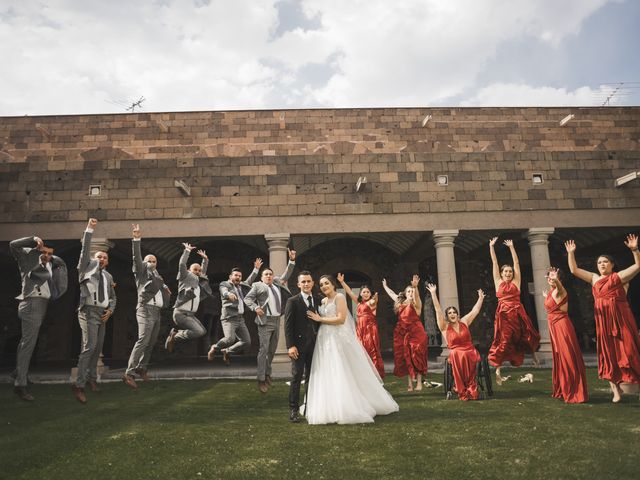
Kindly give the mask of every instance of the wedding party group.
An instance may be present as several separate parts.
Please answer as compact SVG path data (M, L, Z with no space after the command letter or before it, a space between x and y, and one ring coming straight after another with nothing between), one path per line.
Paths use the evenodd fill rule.
M297 424L304 416L309 424L348 424L373 422L375 416L398 412L399 406L384 386L385 373L377 321L378 293L369 285L362 285L356 295L341 273L318 276L302 269L294 279L299 292L293 295L288 287L295 268L296 252L288 249L289 264L279 277L258 258L250 275L244 281L241 268L234 268L220 285L222 338L211 346L207 356L210 362L220 355L225 363L252 344L244 313L254 312L258 335L257 388L266 395L272 383L272 362L278 345L280 322L284 322L286 346L291 365L289 397L289 420ZM165 349L172 353L177 343L195 340L207 333L197 314L200 304L213 294L207 275L209 260L205 250L195 250L201 262L187 264L196 247L186 242L178 265L178 289L174 305L170 305L171 292L157 269L157 258L153 255L142 256L140 225L132 226L132 269L137 289L136 318L139 332L122 379L129 388L138 389L137 381L149 381L148 366L162 326L160 313L163 308L173 308L173 325L165 341ZM592 285L599 378L609 381L614 404L620 401L623 383L640 384L640 337L627 297L628 284L640 271L640 257L637 235L629 234L624 242L633 255L633 265L619 270L610 255L599 255L595 273L579 268L575 259L576 245L571 239L565 243L570 273ZM23 333L17 351L14 391L21 400L34 401L27 382L30 361L48 305L67 291L67 266L41 238L33 236L11 241L10 248L19 266L22 283L18 311ZM97 367L105 336L105 326L117 306L115 282L108 270L109 258L107 251L91 252L91 239L99 221L91 217L84 232L78 270L80 290L78 320L82 335L76 378L72 386L74 397L82 404L87 403L86 387L99 391ZM494 336L487 357L499 386L510 377L502 375L502 365L522 366L526 354L532 354L535 364L541 336L520 301L521 271L513 240L502 241L511 253L512 264L499 265L495 251L498 237L488 240L497 305L494 323ZM560 268L550 267L546 275L549 290L544 293L553 357L552 396L571 404L589 401L584 360L568 310L569 299ZM421 391L428 366L428 339L421 319L420 278L415 274L406 287L397 293L382 279L383 289L393 302L397 319L393 334L394 376L407 378L407 391ZM463 401L482 399L478 385L478 366L482 358L473 342L470 326L481 311L486 293L480 288L473 308L463 316L455 306L441 306L435 284L425 284L432 300L438 328L447 341L454 393ZM357 306L355 320L350 314L347 297ZM301 403L301 385L305 383L305 394Z

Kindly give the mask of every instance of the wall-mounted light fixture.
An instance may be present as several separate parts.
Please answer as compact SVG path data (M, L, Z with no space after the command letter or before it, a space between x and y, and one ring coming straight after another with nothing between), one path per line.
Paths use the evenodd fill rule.
M365 189L364 188L367 183L367 177L365 176L360 176L355 186L356 192L360 192Z
M101 185L90 185L89 188L89 196L95 197L97 196L101 196Z
M569 114L560 121L559 124L560 126L564 126L565 125L575 117L575 115L573 114Z
M533 173L532 176L532 183L535 185L539 185L544 183L543 173Z
M440 186L447 186L448 184L448 175L438 175L437 178L437 185Z
M625 184L634 180L640 176L640 172L636 171L635 171L623 176L616 179L615 180L615 187L619 187Z
M421 124L422 127L425 127L430 120L431 120L432 116L433 115L429 114L425 116L422 121Z

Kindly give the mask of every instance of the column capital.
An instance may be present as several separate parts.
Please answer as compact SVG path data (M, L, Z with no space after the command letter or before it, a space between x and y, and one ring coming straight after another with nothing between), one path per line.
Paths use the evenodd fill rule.
M554 233L555 229L552 227L537 227L535 228L530 228L527 233L527 237L530 245L541 244L548 245L548 237Z
M286 233L277 233L273 234L265 234L264 237L268 245L269 250L276 249L286 249L290 240L290 234Z
M459 233L459 230L435 230L432 235L435 247L437 249L445 247L453 248L455 239Z
M91 246L90 251L92 255L99 251L107 252L116 245L115 243L106 238L93 238L91 242Z

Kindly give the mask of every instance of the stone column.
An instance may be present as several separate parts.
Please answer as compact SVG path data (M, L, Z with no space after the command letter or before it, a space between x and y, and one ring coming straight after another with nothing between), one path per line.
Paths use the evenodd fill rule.
M542 293L549 288L545 277L547 269L550 265L550 260L548 248L548 236L554 233L554 228L548 227L542 228L530 228L528 231L528 239L530 247L534 285L534 291L532 293L534 297L538 327L541 339L539 354L540 360L545 363L551 360L552 354L547 317L544 305L544 298Z
M446 308L449 306L455 306L459 311L459 303L457 285L454 249L454 241L459 232L458 230L437 230L433 232L433 237L436 253L438 279L437 292L442 308ZM439 360L443 360L447 358L449 354L449 350L447 347L446 337L442 334L442 351Z
M290 239L289 233L280 233L278 234L266 234L265 239L267 242L269 250L269 266L273 271L275 276L280 276L286 269L288 262L288 252L287 250ZM274 373L285 374L289 371L290 361L287 353L284 326L284 318L282 318L280 323L278 347L273 362ZM288 282L288 286L296 280L292 276ZM282 364L280 369L276 364Z

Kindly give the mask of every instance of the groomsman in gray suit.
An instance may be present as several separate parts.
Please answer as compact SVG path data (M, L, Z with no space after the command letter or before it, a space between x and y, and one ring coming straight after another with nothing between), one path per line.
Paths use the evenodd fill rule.
M92 391L99 391L97 383L97 366L104 341L106 323L113 314L116 306L116 297L113 278L106 268L109 262L108 252L98 251L92 257L90 252L92 236L98 222L95 218L90 218L83 236L81 253L78 266L80 289L80 298L78 312L78 319L82 332L81 350L78 361L76 383L72 387L76 399L84 405L87 401L84 388L87 381Z
M203 259L201 264L193 263L187 270L187 260L195 246L183 242L184 250L179 262L179 271L177 279L179 283L177 300L174 306L173 321L179 329L173 328L165 342L165 349L172 353L176 342L200 338L206 334L206 330L196 316L200 302L213 295L206 274L209 261L205 251L201 250L196 251Z
M254 261L254 268L250 275L244 283L242 279L242 271L237 267L233 267L229 276L229 280L220 283L219 288L222 306L221 319L224 335L217 343L212 345L208 353L208 360L213 361L216 350L221 351L223 355L223 361L228 365L230 361L230 355L242 349L251 344L251 338L244 319L245 304L244 297L256 278L262 263L262 259L258 258Z
M267 267L262 272L261 281L253 284L250 291L245 297L245 304L256 313L255 321L258 326L258 333L260 346L257 358L257 378L259 391L266 394L271 383L272 361L278 345L280 318L284 312L284 308L287 298L291 295L285 284L293 272L296 254L295 250L288 250L289 261L285 271L280 277L274 277L274 271Z
M147 370L151 355L159 334L161 323L161 308L169 306L171 292L157 270L157 258L153 255L148 255L143 258L141 252L141 232L138 224L134 224L132 234L133 268L138 294L138 302L136 308L136 318L138 325L138 339L133 348L123 380L125 384L134 389L138 388L134 375L138 374L145 383L149 380Z
M18 264L22 286L21 293L16 299L20 301L18 308L18 316L21 322L22 335L17 352L17 360L15 374L14 391L22 400L33 401L34 397L27 391L27 378L30 361L37 341L39 330L46 313L49 301L57 299L66 292L68 279L66 265L62 259L53 255L53 249L46 247L40 237L26 237L10 242L10 249Z

